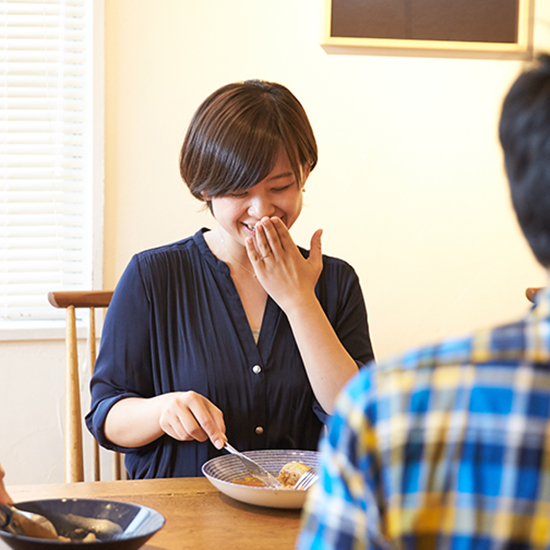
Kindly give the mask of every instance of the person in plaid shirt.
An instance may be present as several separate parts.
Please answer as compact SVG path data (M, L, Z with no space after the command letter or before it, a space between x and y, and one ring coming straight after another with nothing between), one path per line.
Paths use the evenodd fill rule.
M408 352L400 357L362 368L341 394L321 445L320 480L312 489L306 503L297 549L328 549L515 550L550 548L550 287L538 292L533 309L519 321ZM522 230L539 263L550 268L550 55L542 54L535 65L520 75L508 93L503 105L499 129L512 200Z

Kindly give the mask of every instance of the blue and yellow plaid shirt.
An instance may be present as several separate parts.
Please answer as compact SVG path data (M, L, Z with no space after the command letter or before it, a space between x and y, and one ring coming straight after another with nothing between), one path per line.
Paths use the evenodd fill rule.
M535 306L521 322L475 333L467 338L446 340L436 345L422 348L381 364L364 367L341 394L327 432L321 443L322 460L320 480L311 491L304 511L303 528L297 544L298 549L342 549L497 550L550 549L550 288L537 294Z

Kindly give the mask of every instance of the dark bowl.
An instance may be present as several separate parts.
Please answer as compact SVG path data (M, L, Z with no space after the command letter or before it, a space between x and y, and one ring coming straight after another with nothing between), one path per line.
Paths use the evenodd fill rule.
M18 536L0 530L0 538L8 545L16 550L50 549L77 547L101 547L101 550L133 550L140 547L159 530L165 525L165 518L159 512L147 507L124 502L93 499L64 498L22 502L15 505L18 509L43 515L52 522L59 535L75 539L75 530L82 530L85 534L93 531L98 539L94 542L85 542L74 540L67 542Z

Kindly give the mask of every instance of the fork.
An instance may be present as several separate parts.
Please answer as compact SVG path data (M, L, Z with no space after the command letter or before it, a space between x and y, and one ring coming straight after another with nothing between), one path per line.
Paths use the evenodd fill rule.
M258 463L242 453L238 451L227 442L226 441L224 448L229 452L239 457L244 466L251 475L265 484L272 487L278 488L282 488L283 484L275 477Z
M299 490L307 490L317 481L319 476L318 473L315 469L310 469L302 474L294 486L294 489Z

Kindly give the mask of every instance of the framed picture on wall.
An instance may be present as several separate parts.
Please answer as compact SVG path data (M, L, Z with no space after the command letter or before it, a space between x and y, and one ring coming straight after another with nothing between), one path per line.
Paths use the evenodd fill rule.
M532 33L534 0L322 0L323 14L322 45L326 47L345 48L369 48L374 52L395 54L411 52L472 53L487 54L491 56L525 58L532 56Z

